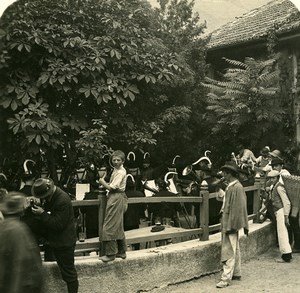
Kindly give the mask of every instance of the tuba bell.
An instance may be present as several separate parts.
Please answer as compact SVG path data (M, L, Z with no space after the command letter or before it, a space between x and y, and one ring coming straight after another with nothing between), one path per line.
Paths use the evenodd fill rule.
M198 175L197 175L193 169L193 166L191 165L189 165L185 167L182 172L182 175L185 176L191 175L197 183L200 179Z

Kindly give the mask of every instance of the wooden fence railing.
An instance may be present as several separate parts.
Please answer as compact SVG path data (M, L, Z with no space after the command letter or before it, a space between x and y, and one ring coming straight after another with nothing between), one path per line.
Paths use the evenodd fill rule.
M128 198L128 204L147 203L145 204L166 202L173 203L192 203L200 205L199 213L200 227L195 229L172 228L158 233L146 233L139 235L134 235L126 238L127 244L141 243L155 241L164 239L185 237L189 237L197 235L201 241L205 241L209 239L209 233L221 230L220 229L220 224L213 225L209 226L209 199L216 198L217 193L209 193L206 187L202 187L200 191L199 197L182 196L166 197L150 197ZM101 255L102 246L101 244L102 240L101 237L106 205L106 196L98 194L98 199L92 200L88 200L72 201L72 205L75 207L92 206L98 206L99 220L99 237L95 238L87 239L83 242L77 242L76 247L76 251L99 250ZM259 177L253 186L244 187L246 194L253 191L253 214L248 215L248 219L258 223L259 219L260 199L260 191L261 185Z

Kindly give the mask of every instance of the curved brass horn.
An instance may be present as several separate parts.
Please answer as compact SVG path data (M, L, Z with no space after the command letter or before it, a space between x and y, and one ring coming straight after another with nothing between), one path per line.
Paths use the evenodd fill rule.
M210 160L207 156L204 156L200 158L195 162L191 164L194 165L196 165L200 162L206 160L207 160L210 165L212 165L212 164Z
M168 177L171 173L172 174L177 175L179 173L171 171L169 173L168 171L165 175L164 180L166 184L169 184Z
M132 174L128 174L126 175L126 179L127 181L128 177L131 177L133 183L135 183L135 180Z
M35 166L35 162L33 160L29 159L28 159L24 161L23 166L23 167L25 174L30 174L30 171L28 170L27 163L30 162L32 162Z
M177 155L173 158L172 165L176 165L175 164L176 159L180 157L181 156Z
M145 152L143 157L144 161L148 155L148 158L150 158L150 153L149 152Z
M1 172L0 175L0 177L3 177L7 182L7 178L5 174Z
M211 151L210 150L206 150L204 153L204 156L207 157L209 156L207 154L209 153L210 155Z
M136 158L136 157L134 152L132 151L130 151L127 156L127 160L130 160L130 156L132 153L133 157L134 162Z

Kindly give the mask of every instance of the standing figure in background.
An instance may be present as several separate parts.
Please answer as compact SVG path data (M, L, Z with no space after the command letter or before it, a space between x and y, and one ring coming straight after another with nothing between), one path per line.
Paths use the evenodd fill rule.
M256 158L253 152L249 149L245 148L241 146L240 147L239 153L237 157L238 161L240 161L241 164L255 164L257 159Z
M36 206L31 207L32 211L45 228L46 232L46 240L48 241L60 270L63 280L67 283L68 293L78 293L78 285L77 273L74 262L74 251L77 237L75 227L73 207L69 195L54 184L53 180L49 178L39 178L34 183L32 187L32 195L41 200L42 207Z
M281 259L276 259L277 262L290 262L292 258L292 250L289 241L288 229L287 228L289 225L289 216L291 205L284 186L280 181L280 173L276 170L271 170L267 175L271 182L271 200L276 218L277 234L280 252L281 252Z
M126 245L123 218L127 208L127 197L125 193L126 185L126 171L122 164L125 162L125 156L124 152L118 150L113 152L111 158L114 169L108 184L103 178L99 178L99 183L105 187L109 191L107 197L107 203L104 220L102 237L104 254L105 255L99 258L104 262L113 261L116 257L124 259L126 258Z
M147 152L146 152L143 157L142 167L141 170L141 174L142 178L141 178L143 181L148 180L154 180L154 170L152 166L151 165L151 161L150 154Z
M42 262L38 246L27 226L19 220L20 216L23 214L25 201L24 195L16 192L9 192L5 197L0 207L5 217L4 221L0 221L0 229L1 233L0 242L0 292L7 293L40 293L44 292L43 287L43 271Z
M238 179L238 175L239 171L238 167L234 162L230 161L220 168L225 179L228 183L223 199L223 203L221 211L222 215L221 225L222 237L222 241L221 260L223 264L223 271L220 282L215 286L218 288L223 288L228 286L231 280L241 280L241 260L239 244L239 230L244 228L244 233L248 236L248 219L246 201L246 195L242 185L241 184Z
M283 176L287 175L291 175L289 171L283 168L284 162L284 161L278 158L273 158L270 164L273 170L275 170L279 172L280 176L279 180L281 184L284 184L282 177Z
M271 158L269 154L270 150L268 146L266 146L260 151L260 155L257 159L256 161L256 165L255 165L258 169L259 175L260 177L264 177L266 172L268 172L271 170L270 161L271 163Z
M86 232L86 237L89 238L98 237L99 235L99 207L97 206L84 206L80 208L81 211L84 216ZM98 196L106 196L106 190L101 184L99 187L99 183L97 183L97 187L96 189L95 183L92 183L89 181L91 187L91 191L86 193L83 199L83 200L87 200L98 199ZM106 166L103 164L98 168L97 169L97 176L94 177L93 176L93 180L97 177L99 178L104 177L107 175L107 170Z
M135 203L129 205L127 210L124 215L124 231L126 231L139 228L141 218L145 218L145 214L146 206L144 203ZM127 177L126 186L126 194L128 198L145 197L144 193L138 190L136 190L136 184L134 179L132 175L128 173ZM137 243L132 245L135 251L140 249L140 245L141 244Z

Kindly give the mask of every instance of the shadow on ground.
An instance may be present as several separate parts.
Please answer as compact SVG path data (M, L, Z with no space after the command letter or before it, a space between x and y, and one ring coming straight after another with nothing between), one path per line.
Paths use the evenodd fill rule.
M251 292L300 293L300 279L299 275L300 267L300 254L293 254L293 259L291 263L276 263L274 259L280 257L280 253L277 247L273 247L266 253L247 262L242 264L242 281L232 281L230 286L226 288L218 289L215 286L220 277L220 273L213 274L197 279L182 283L152 290L147 292L156 293L194 293L235 292Z

